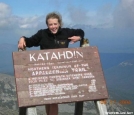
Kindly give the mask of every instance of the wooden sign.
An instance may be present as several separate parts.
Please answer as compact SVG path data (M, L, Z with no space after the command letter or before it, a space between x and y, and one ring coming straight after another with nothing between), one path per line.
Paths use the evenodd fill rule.
M13 52L13 57L14 71L16 82L16 87L19 107L35 106L39 105L55 103L58 103L73 102L91 100L105 99L108 98L108 95L105 81L100 61L100 59L97 47L85 47L81 48L67 48L59 49L43 50L33 51Z

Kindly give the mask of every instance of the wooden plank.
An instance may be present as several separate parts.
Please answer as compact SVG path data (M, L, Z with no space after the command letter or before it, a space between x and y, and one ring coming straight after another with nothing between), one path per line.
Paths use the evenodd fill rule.
M36 107L31 107L27 108L27 110L26 115L37 115Z
M18 100L19 107L33 106L40 105L55 103L59 103L74 102L90 100L104 99L108 98L108 95L104 77L103 72L101 66L100 59L97 47L86 47L84 48L69 48L57 49L49 50L29 51L17 52L13 52L13 58L14 66L16 81L16 85Z
M19 115L37 115L36 107L20 107L19 110ZM24 50L18 49L18 51L25 51L27 49L25 48Z
M107 115L107 110L105 102L104 104L102 99L101 101L97 100L99 101L94 101L98 112L99 114L100 115Z

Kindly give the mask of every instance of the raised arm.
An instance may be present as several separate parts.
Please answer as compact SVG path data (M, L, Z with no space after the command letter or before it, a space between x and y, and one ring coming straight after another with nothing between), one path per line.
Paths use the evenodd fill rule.
M23 49L26 47L40 46L39 45L39 43L41 39L42 31L43 30L39 30L36 34L28 38L29 37L22 36L19 41L18 44L18 48Z
M69 31L69 38L67 38L71 40L70 41L71 43L75 43L75 42L83 40L84 36L84 31L81 29L69 29L68 33Z

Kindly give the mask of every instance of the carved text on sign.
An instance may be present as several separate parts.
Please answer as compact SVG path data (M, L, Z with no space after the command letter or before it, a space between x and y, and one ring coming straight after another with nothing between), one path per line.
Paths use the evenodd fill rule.
M38 61L43 60L41 61L47 60L51 60L55 59L58 60L62 58L66 59L77 58L82 57L83 59L83 53L78 51L72 51L74 52L70 51L62 51L64 52L60 52L54 53L56 52L49 53L51 52L47 52L39 53L37 56L35 53L31 54L31 52L29 55L30 61Z
M19 107L28 106L47 104L55 103L72 102L87 100L91 100L104 99L108 98L105 81L103 74L99 57L98 51L96 47L87 47L83 48L67 48L59 49L45 50L33 51L15 52L13 53L14 65L16 81L16 87L17 91L18 103Z

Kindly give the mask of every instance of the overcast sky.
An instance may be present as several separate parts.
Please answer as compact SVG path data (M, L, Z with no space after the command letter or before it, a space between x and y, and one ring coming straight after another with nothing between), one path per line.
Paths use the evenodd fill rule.
M20 37L24 35L26 36L30 36L36 33L39 29L46 28L45 20L45 16L50 12L54 11L58 12L62 15L64 27L72 27L75 25L81 25L83 26L79 26L85 31L85 37L89 38L91 45L97 45L100 49L101 52L107 52L134 53L134 31L133 33L134 27L134 0L28 0L24 1L20 0L16 1L8 0L1 0L0 3L0 44L10 43L12 44L16 44L19 38Z

